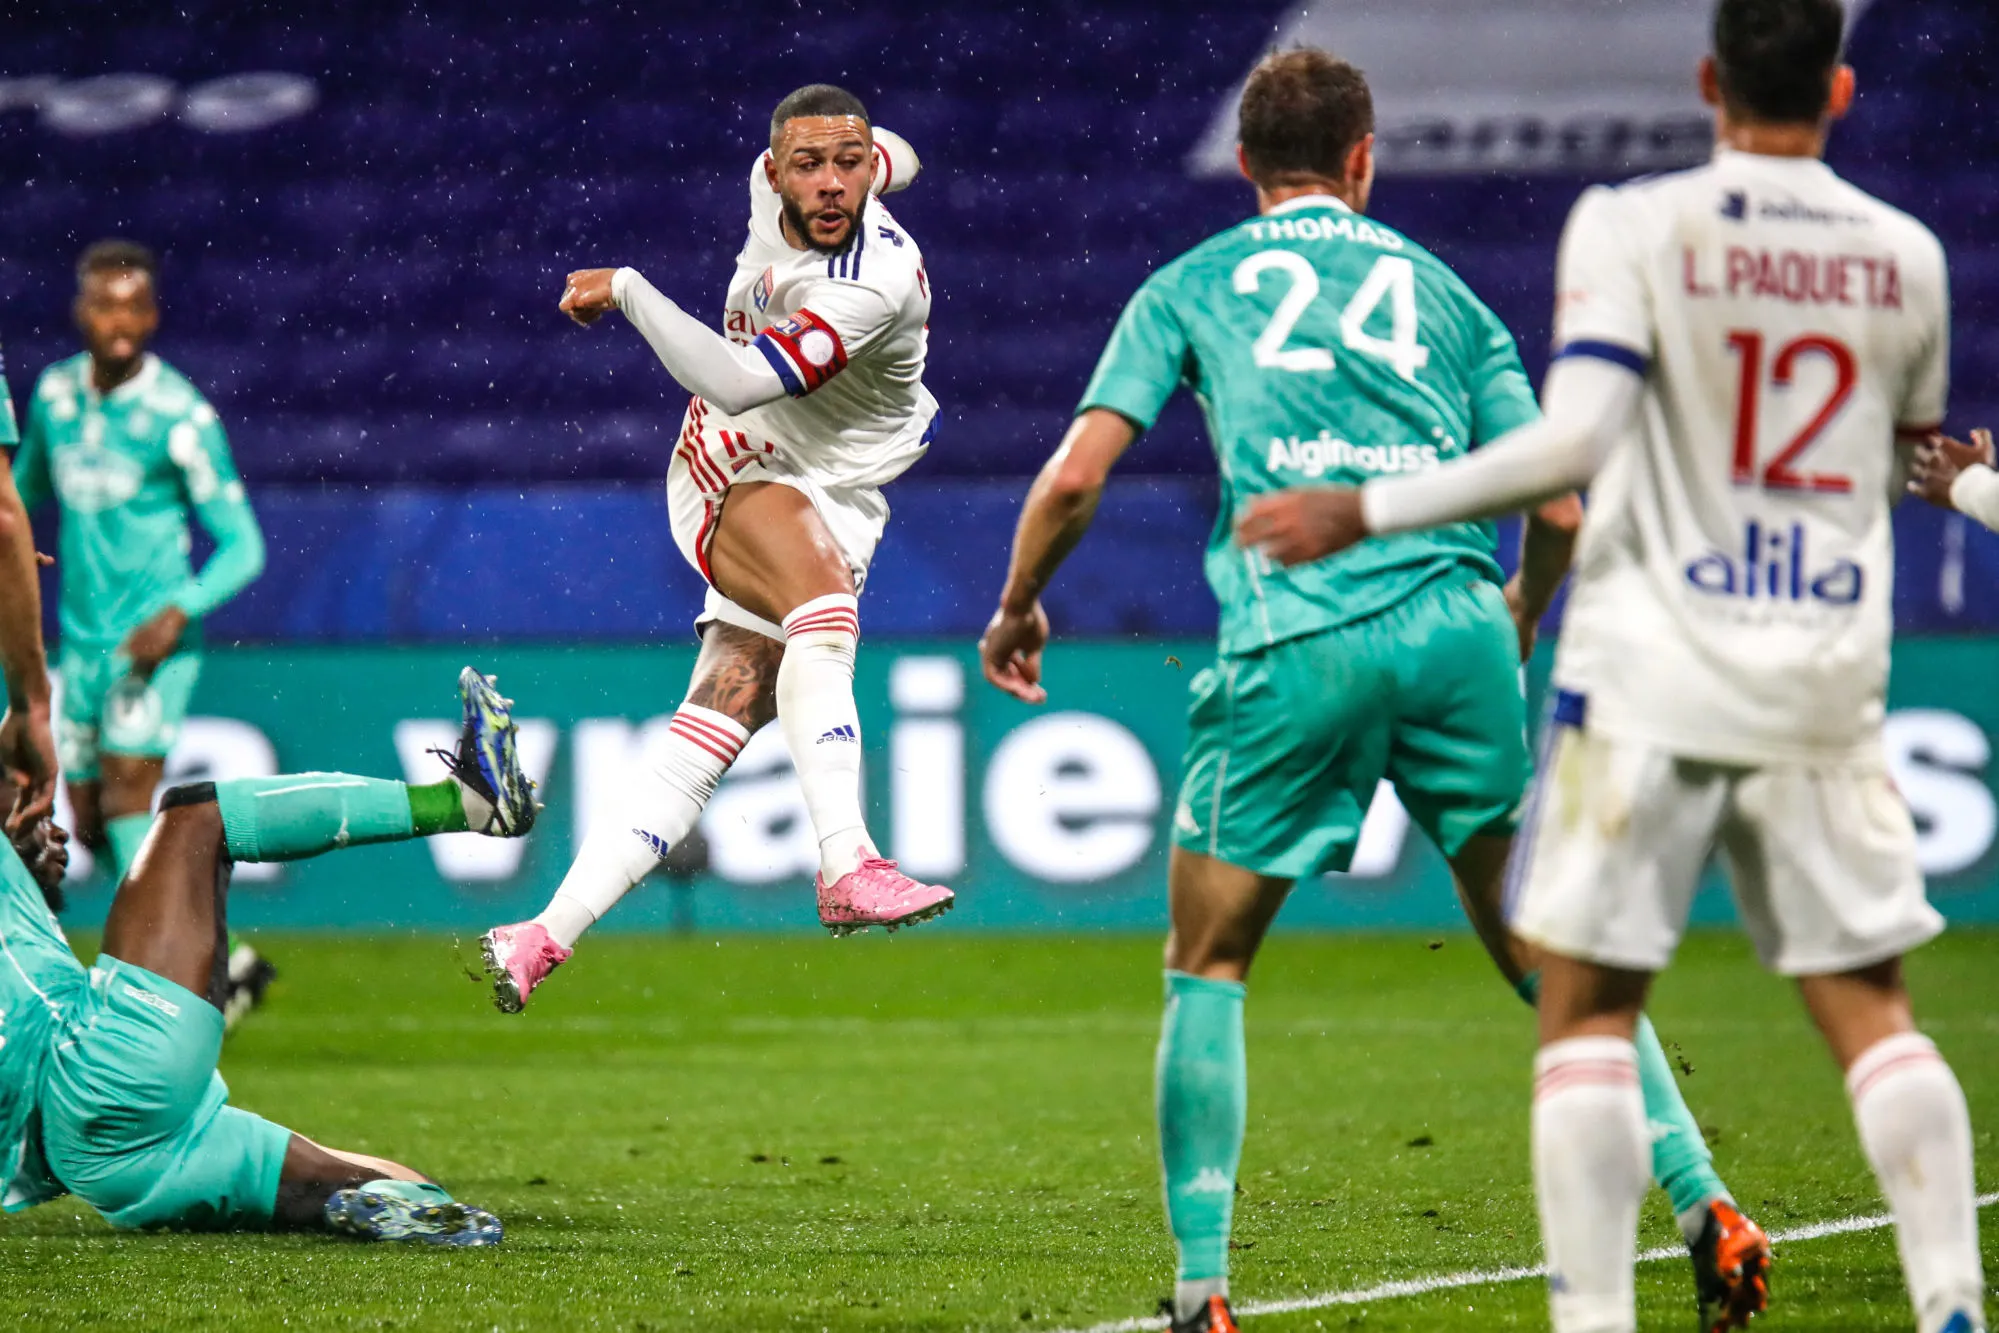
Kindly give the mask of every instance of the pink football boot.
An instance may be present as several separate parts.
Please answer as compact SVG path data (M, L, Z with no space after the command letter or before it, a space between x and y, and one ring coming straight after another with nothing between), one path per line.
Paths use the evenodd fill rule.
M572 956L573 951L557 943L540 924L528 922L495 928L481 937L481 948L486 970L493 980L495 1006L504 1013L518 1013L523 1009L531 993L558 966Z
M837 937L865 930L872 925L882 925L890 932L940 915L953 907L955 894L947 887L923 884L900 872L896 862L876 856L864 858L858 868L829 885L821 874L815 878L821 924Z

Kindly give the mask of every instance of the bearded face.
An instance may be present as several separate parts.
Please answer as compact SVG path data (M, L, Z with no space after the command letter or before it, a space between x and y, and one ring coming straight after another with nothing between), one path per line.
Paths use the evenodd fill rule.
M795 245L828 254L844 250L856 231L874 171L872 136L867 122L855 116L813 116L788 119L772 151L766 170L780 198L785 236Z

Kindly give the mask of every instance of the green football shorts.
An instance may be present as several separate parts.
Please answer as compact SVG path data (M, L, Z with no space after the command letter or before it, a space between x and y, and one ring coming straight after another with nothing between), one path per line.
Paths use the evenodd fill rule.
M1265 876L1299 878L1349 867L1365 814L1383 777L1393 782L1407 812L1446 856L1454 856L1474 834L1511 835L1531 772L1516 630L1499 588L1482 581L1432 583L1377 616L1238 656L1224 656L1194 679L1183 781L1173 824L1176 845Z
M167 657L148 681L129 672L129 659L121 652L65 651L60 664L62 695L58 732L59 756L66 777L76 782L97 779L99 753L164 758L178 739L200 674L201 653L184 649Z
M82 1001L67 1015L46 1075L40 1105L42 1149L47 1166L60 1183L118 1227L217 1230L269 1226L291 1131L227 1104L227 1087L216 1070L224 1029L222 1013L201 997L143 968L100 955Z

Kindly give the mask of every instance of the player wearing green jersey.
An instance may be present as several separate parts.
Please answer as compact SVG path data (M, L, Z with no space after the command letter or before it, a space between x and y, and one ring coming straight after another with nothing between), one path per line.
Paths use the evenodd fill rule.
M1235 1327L1227 1302L1227 1244L1246 1113L1245 978L1262 938L1296 879L1348 868L1367 807L1384 777L1451 866L1465 910L1496 963L1527 999L1534 995L1533 958L1503 925L1503 879L1519 806L1531 773L1519 665L1565 572L1581 508L1570 495L1529 521L1519 576L1503 585L1492 527L1469 523L1367 544L1336 558L1286 569L1233 542L1234 518L1255 497L1304 484L1430 468L1535 420L1539 414L1510 333L1445 265L1393 229L1363 216L1372 184L1372 101L1359 70L1312 49L1272 55L1253 72L1242 97L1240 157L1260 211L1157 271L1126 306L1062 445L1034 483L1018 528L1007 586L980 648L989 681L1036 704L1048 627L1038 596L1087 527L1112 465L1184 382L1202 406L1221 475L1221 510L1206 553L1206 574L1221 606L1219 661L1193 681L1188 748L1173 825L1165 1016L1158 1056L1157 1099L1168 1216L1180 1253L1173 1328L1217 1332ZM1720 1242L1762 1236L1735 1212L1649 1027L1643 1072L1657 1177L1667 1188L1693 1251L1703 1307L1721 1311L1732 1281Z
M7 691L0 750L7 780L0 796L6 839L0 846L0 1200L9 1212L72 1192L117 1227L201 1230L307 1228L375 1239L481 1246L500 1241L499 1219L464 1204L410 1168L362 1154L333 1151L233 1105L215 1067L222 1037L227 889L235 862L299 859L358 844L469 830L516 837L534 822L531 787L519 771L512 718L490 683L468 667L459 680L467 721L447 779L429 786L327 773L194 784L173 789L111 905L96 964L87 971L70 950L45 900L66 869L65 836L49 819L57 776L32 542L12 477L0 472L0 665Z
M5 376L4 350L0 348L0 447L10 447L18 443L19 438L15 415Z
M263 569L264 543L214 410L184 376L145 349L159 322L151 252L130 242L104 241L87 248L79 262L75 317L87 350L44 370L26 407L13 478L29 510L53 499L60 509L59 556L62 696L57 738L80 837L95 852L109 852L115 876L124 874L145 834L153 798L199 677L203 618L251 582ZM214 540L215 550L198 574L190 562L189 510Z

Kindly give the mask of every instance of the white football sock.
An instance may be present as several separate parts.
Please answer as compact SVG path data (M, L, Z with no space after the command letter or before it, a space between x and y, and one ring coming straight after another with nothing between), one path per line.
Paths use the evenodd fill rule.
M802 604L783 620L786 644L776 683L778 719L789 747L820 847L822 873L828 884L857 868L863 858L878 854L866 830L862 809L860 732L853 690L854 663L858 639L857 599L849 595L828 595Z
M666 751L654 766L631 775L616 810L598 821L547 908L535 919L563 946L569 947L657 865L666 852L692 832L721 777L747 741L750 733L728 716L691 704L682 704L672 719Z
M1217 1295L1227 1298L1229 1291L1228 1278L1222 1277L1195 1281L1183 1280L1177 1281L1174 1303L1174 1320L1179 1321L1191 1320L1206 1307L1211 1297Z
M1633 1333L1636 1327L1634 1261L1640 1206L1650 1184L1650 1147L1634 1044L1621 1038L1594 1036L1565 1039L1543 1047L1537 1055L1532 1121L1532 1154L1549 1280L1551 1312L1555 1333Z
M1971 1125L1959 1082L1929 1039L1911 1031L1876 1042L1855 1060L1845 1076L1861 1141L1896 1220L1898 1247L1921 1333L1935 1333L1959 1309L1978 1319L1983 1311L1983 1275L1978 1243Z

